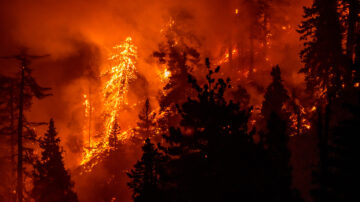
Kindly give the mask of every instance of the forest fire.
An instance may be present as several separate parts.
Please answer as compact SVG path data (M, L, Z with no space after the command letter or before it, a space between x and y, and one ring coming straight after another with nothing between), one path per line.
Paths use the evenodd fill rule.
M106 0L101 2L80 0L44 1L0 1L0 179L0 202L64 202L197 201L268 201L272 202L327 201L354 201L354 164L358 146L353 138L360 130L360 0L252 0L142 1Z
M84 149L83 158L80 165L84 165L104 152L110 149L109 142L109 138L118 119L121 109L128 105L128 97L129 83L135 79L136 79L136 71L137 47L134 45L131 37L127 37L123 43L113 47L114 52L109 59L109 67L106 67L101 76L105 79L103 86L103 96L102 100L103 104L104 129L104 133L97 135L101 137L95 139L92 146L89 140L89 147ZM89 102L86 95L84 95L85 118L89 117ZM121 142L129 137L129 132L125 131L117 137ZM98 162L94 161L90 167L93 167Z

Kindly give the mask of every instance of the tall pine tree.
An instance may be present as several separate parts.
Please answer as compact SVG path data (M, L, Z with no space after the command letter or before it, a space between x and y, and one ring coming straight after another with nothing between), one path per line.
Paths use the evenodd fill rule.
M325 92L329 95L333 96L341 90L343 84L351 80L350 76L351 76L349 69L346 69L342 45L343 39L342 35L343 31L340 22L338 10L338 0L314 0L312 6L304 9L305 13L304 17L305 19L300 26L299 32L304 43L305 48L301 52L302 61L306 65L299 71L305 74L305 81L306 79L308 89L314 92Z
M62 154L62 150L60 147L60 140L57 135L57 134L52 118L49 123L49 128L47 132L42 140L40 140L40 147L42 150L41 155L41 159L37 161L33 175L33 189L31 193L32 196L36 201L41 202L55 201L58 202L73 202L78 201L76 193L72 190L73 186L73 182L71 180L70 175L66 169L65 170Z
M280 67L276 66L271 70L272 82L268 87L264 97L266 98L263 103L262 112L266 126L266 131L264 135L264 143L267 150L268 160L267 172L267 177L269 184L268 188L271 194L268 200L271 201L296 201L300 200L296 194L295 196L291 187L292 179L290 161L290 151L288 147L289 139L289 114L285 111L284 106L289 100L289 97L285 88L282 83Z

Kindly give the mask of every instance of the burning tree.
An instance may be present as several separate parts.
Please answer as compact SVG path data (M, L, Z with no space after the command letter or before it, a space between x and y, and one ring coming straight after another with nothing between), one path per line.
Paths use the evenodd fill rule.
M166 71L169 72L168 75L167 83L164 87L159 101L161 110L161 112L166 114L162 120L160 120L160 124L164 129L171 125L177 125L180 117L176 114L175 103L180 103L185 101L186 97L191 94L191 89L187 81L188 75L197 65L200 57L200 55L194 47L196 40L191 33L185 33L181 28L182 24L172 19L163 31L165 37L165 41L159 45L159 50L153 53L154 57L158 58L160 64L165 66Z
M104 123L104 130L103 132L93 145L93 148L85 149L81 165L86 164L90 162L89 168L93 167L97 162L97 160L101 154L110 148L109 145L109 139L118 116L121 110L128 105L127 97L130 83L136 78L136 71L137 47L133 43L132 38L128 37L122 44L113 47L114 52L109 59L110 63L109 68L106 68L102 75L104 80L105 80L102 92L103 94L103 114L105 118ZM117 140L121 141L129 137L127 136L122 136L122 134L118 134Z

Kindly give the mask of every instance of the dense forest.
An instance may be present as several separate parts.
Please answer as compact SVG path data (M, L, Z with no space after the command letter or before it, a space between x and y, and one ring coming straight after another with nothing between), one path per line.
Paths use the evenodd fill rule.
M0 3L0 143L0 201L73 202L81 201L92 202L219 202L223 201L270 202L334 202L359 201L355 189L356 161L356 134L360 134L360 0L313 0L299 1L291 0L173 1L157 0L150 3L120 1L69 1L40 4L23 1Z

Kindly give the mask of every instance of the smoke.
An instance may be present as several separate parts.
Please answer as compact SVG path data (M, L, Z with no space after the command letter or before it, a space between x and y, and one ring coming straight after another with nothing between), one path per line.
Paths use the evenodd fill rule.
M66 168L74 169L79 165L82 148L86 142L86 137L83 137L83 93L88 91L90 85L94 94L101 93L99 75L107 60L111 47L123 41L127 36L131 36L138 48L137 79L129 89L129 102L136 103L141 103L146 97L150 97L151 103L156 109L158 93L162 86L155 60L151 56L163 37L160 31L171 18L181 21L181 27L185 32L190 33L196 38L198 47L202 57L209 57L215 60L223 55L230 41L245 42L249 39L238 36L249 36L248 28L253 20L245 17L235 20L235 8L241 14L249 12L245 6L246 0L181 0L177 1L169 0L154 0L150 1L134 0L33 0L1 0L0 5L0 56L12 55L17 53L19 48L24 46L29 48L29 52L36 54L50 54L50 57L32 63L33 75L41 85L52 88L53 96L42 100L35 100L32 109L26 114L31 121L46 121L53 117L64 147ZM259 86L264 87L270 82L269 72L272 65L280 64L286 85L290 88L298 88L303 81L302 76L298 74L301 64L298 54L302 47L296 30L302 16L302 7L311 0L301 1L292 0L288 1L273 0L271 10L274 26L269 53L270 63L265 65L258 64L258 68L266 68L263 74L256 79ZM137 120L137 113L142 106L138 105L134 110L122 113L121 127L128 125L133 126ZM18 64L14 61L0 60L0 72L13 75L18 71ZM262 95L257 88L246 86L252 98L250 104L259 104L262 100ZM41 136L47 128L41 128L37 131ZM230 67L225 64L223 69L225 74L231 72L225 69ZM237 81L240 77L232 75L226 75Z

